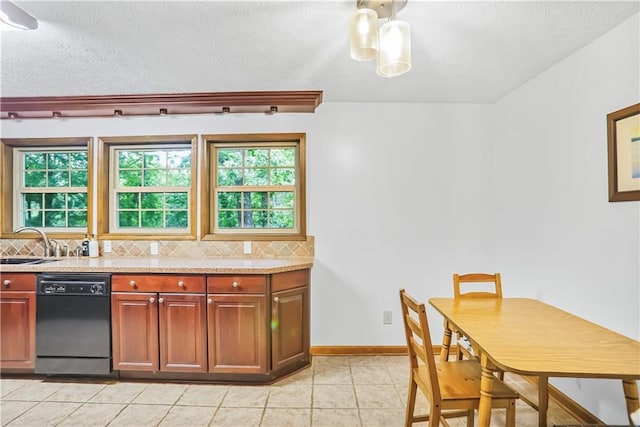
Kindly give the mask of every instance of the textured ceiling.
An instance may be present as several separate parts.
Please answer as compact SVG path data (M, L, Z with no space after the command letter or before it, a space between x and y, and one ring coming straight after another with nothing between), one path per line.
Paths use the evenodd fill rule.
M376 76L374 62L357 62L350 59L348 49L348 21L357 1L104 1L16 1L18 5L38 18L40 27L35 31L3 31L1 45L1 95L5 97L26 96L102 95L271 90L324 90L324 102L493 102L559 61L597 38L638 11L639 2L482 1L442 2L411 0L397 16L411 24L413 69L405 75L388 79Z

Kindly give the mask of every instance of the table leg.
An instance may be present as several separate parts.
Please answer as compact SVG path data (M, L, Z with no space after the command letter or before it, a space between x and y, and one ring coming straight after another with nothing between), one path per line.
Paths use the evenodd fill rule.
M629 421L629 425L635 425L631 418L631 414L640 408L638 389L637 384L635 380L623 380L623 389L625 397L628 416Z
M548 376L538 376L538 397L539 427L547 427L547 421L548 399Z
M440 361L445 362L443 361L448 361L449 355L452 336L452 331L448 321L446 319L444 322L444 330L443 343L441 348L440 357Z
M492 394L494 377L493 372L491 369L491 364L487 356L483 353L481 356L482 374L480 388L480 399L478 413L478 427L489 427L491 419L492 398Z

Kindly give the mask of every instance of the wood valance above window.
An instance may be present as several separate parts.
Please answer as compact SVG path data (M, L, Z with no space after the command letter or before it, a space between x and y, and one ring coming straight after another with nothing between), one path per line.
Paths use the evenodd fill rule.
M322 91L261 91L259 92L223 92L201 93L120 95L41 97L0 97L0 119L62 118L69 117L98 117L175 114L232 113L263 113L267 114L301 112L312 114L322 101Z

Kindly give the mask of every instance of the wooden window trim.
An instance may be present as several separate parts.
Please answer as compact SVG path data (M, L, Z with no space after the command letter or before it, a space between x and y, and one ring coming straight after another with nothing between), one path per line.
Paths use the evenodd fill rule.
M36 237L37 233L13 233L13 209L15 200L13 199L14 175L14 167L13 160L14 148L26 147L33 148L41 147L45 150L49 147L69 146L78 147L87 147L88 167L87 198L88 202L87 211L87 232L47 232L48 237L63 239L72 239L81 237L88 233L93 222L93 199L92 195L94 190L93 171L93 137L71 137L69 138L8 138L0 139L0 170L2 182L0 189L0 238L25 238Z
M196 240L197 226L197 174L198 154L198 139L197 135L190 134L186 135L131 136L121 137L98 137L98 162L99 172L97 190L98 203L97 230L98 239L121 240ZM111 233L109 227L110 203L110 192L111 188L110 175L110 147L117 146L153 144L158 145L165 144L174 144L177 142L190 143L192 156L191 179L191 188L189 192L189 219L190 225L188 233L143 234L129 233Z
M261 241L306 240L306 133L270 133L268 134L215 134L202 136L203 141L201 163L202 176L201 187L201 240L248 241L248 240ZM295 141L298 145L299 159L298 163L299 191L298 215L300 224L298 233L276 233L272 232L264 233L214 233L212 223L215 211L211 206L213 198L213 189L211 184L215 178L215 169L211 163L211 145L215 143L245 142L258 143L282 142L283 141Z

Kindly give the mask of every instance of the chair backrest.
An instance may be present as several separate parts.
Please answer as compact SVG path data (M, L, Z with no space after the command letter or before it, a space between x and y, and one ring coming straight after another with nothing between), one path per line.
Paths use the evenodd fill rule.
M454 292L454 298L465 298L469 297L474 298L474 297L485 298L502 298L502 290L500 273L490 274L476 273L460 275L458 274L453 274ZM468 284L482 284L490 282L494 284L494 292L484 291L461 292L461 283Z
M427 389L427 397L430 402L441 402L440 388L438 382L435 357L430 335L424 303L420 303L412 297L406 293L404 289L400 289L400 296L403 321L408 349L410 362L412 370L423 365L426 367L428 374L426 381Z

